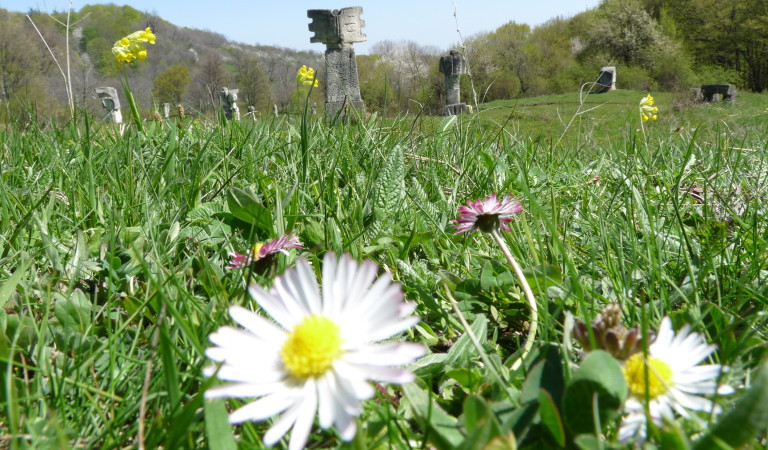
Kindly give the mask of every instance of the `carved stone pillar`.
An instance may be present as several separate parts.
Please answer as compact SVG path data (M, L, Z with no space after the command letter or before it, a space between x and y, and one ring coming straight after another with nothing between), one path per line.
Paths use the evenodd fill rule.
M355 53L352 44L356 42L363 42L368 39L362 32L365 23L360 17L363 11L363 7L350 7L337 10L307 10L307 16L312 19L308 29L316 34L309 41L315 43L320 42L325 44L326 76L325 86L326 100L325 111L327 115L333 117L340 113L345 117L350 109L357 110L361 115L364 111L364 105L360 92L358 73L356 65Z
M460 97L460 75L467 73L466 64L463 55L456 51L451 51L449 55L444 56L440 58L439 71L444 74L445 78L446 102L446 106L444 112L445 115L455 115L462 114L466 109L466 104L461 102Z
M116 89L112 87L99 87L94 89L100 99L107 113L106 120L109 123L115 123L119 124L123 122L119 98Z

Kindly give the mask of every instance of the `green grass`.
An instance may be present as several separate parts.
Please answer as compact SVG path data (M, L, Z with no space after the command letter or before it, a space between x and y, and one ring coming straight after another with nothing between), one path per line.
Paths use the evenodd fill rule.
M489 129L504 123L513 134L548 140L559 138L575 113L587 111L576 116L564 137L565 143L609 145L630 135L639 127L638 103L647 92L627 90L618 90L600 94L583 95L581 102L577 93L491 102L483 105L483 117L492 124ZM716 138L715 130L735 141L759 141L768 131L766 123L768 98L765 94L739 93L735 102L694 103L684 94L679 93L651 92L660 108L659 120L647 127L651 135L665 140L677 135L689 136L695 131L707 131L707 139Z
M646 126L647 140L639 130L637 104L645 92L619 91L587 97L580 115L565 129L580 104L575 94L490 103L478 114L457 119L405 117L330 128L317 121L309 125L309 183L299 185L301 166L300 124L281 120L231 123L146 123L146 135L92 122L58 128L35 123L25 132L12 125L0 138L0 448L136 447L142 425L147 448L201 448L230 441L223 402L204 403L202 393L213 381L202 376L209 333L230 322L226 308L234 303L254 308L245 290L248 276L265 286L296 259L280 255L275 269L262 275L226 269L229 254L293 230L306 246L300 253L319 269L324 252L350 253L356 259L371 258L401 282L407 299L417 303L422 322L407 338L426 344L434 355L448 353L448 360L416 369L418 380L400 401L381 395L366 404L358 440L348 446L377 448L437 446L480 447L492 437L512 433L526 445L553 445L557 440L536 417L522 417L532 403L527 393L535 356L517 373L501 369L502 384L466 340L442 286L447 283L494 364L510 366L523 342L528 314L522 294L489 235L455 236L451 224L459 204L497 192L512 192L526 207L505 238L522 267L529 269L542 316L537 346L556 345L566 383L578 358L564 347L563 326L569 313L588 321L609 301L621 304L625 323L655 328L663 316L671 316L677 328L687 323L719 348L713 359L732 368L723 381L735 386L749 386L766 357L768 294L768 187L766 95L743 93L735 104L688 104L672 94L654 93L660 120ZM248 423L234 429L241 449L259 447L265 425ZM340 446L334 433L314 430L311 446ZM700 427L685 421L681 435L692 436ZM740 394L722 401L728 410ZM399 398L399 387L389 387L392 398ZM758 447L766 435L747 441Z

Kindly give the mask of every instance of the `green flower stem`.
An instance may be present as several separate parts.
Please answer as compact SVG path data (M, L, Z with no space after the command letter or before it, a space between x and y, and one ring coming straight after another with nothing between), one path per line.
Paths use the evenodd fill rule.
M478 353L485 366L494 377L499 384L499 386L508 386L508 381L504 381L499 369L491 360L477 336L473 332L470 325L467 321L460 309L448 286L444 282L443 284L446 294L446 295L465 332ZM504 389L506 393L511 399L515 397L510 393L508 389Z
M531 314L528 336L523 348L521 356L512 364L511 369L516 370L520 367L523 361L533 347L533 343L537 332L538 324L538 307L534 296L520 266L512 255L507 245L499 233L497 228L490 233L501 248L502 252L509 263L512 267L520 283L529 306Z
M308 117L308 112L310 97L314 86L309 84L309 90L306 97L302 115L300 131L301 147L302 167L301 180L300 184L302 185L306 182L308 174L309 154Z
M144 133L143 127L137 105L129 85L127 73L124 67L123 69L123 78L122 83L125 95L130 107L132 117L135 124L139 132Z

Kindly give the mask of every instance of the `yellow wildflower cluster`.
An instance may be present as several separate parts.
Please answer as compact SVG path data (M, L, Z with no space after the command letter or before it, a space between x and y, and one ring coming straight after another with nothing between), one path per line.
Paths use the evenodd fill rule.
M319 83L313 68L309 68L304 64L299 70L296 77L298 85L302 85L318 87Z
M147 58L147 52L145 43L155 44L156 37L148 26L145 30L135 32L117 41L112 48L112 53L115 55L119 68L123 62L130 62L136 59L143 61Z
M641 99L640 104L641 117L643 122L649 121L653 121L657 120L658 107L653 106L654 102L653 98L649 93L647 96Z

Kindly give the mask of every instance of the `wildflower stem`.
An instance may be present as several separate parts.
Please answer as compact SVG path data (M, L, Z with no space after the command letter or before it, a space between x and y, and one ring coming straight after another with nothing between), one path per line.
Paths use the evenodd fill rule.
M446 295L464 330L470 340L477 351L483 363L499 384L501 386L507 386L508 382L504 381L500 371L489 357L482 344L472 330L470 325L467 321L460 309L448 286L444 282L443 285ZM509 395L509 391L505 389L506 393Z
M512 255L508 247L497 230L493 230L491 234L499 245L505 257L513 269L520 283L529 306L531 314L528 336L524 345L522 354L511 366L512 371L518 369L529 352L532 349L538 326L538 307L534 296L520 266Z
M301 160L302 164L301 171L301 180L300 185L302 185L306 182L308 174L309 155L308 118L308 112L310 97L314 86L310 83L309 88L305 101L301 120L300 133L301 155Z
M144 132L140 114L137 107L136 102L129 85L126 69L123 67L123 76L122 83L125 95L128 102L133 120L139 132L143 133Z

